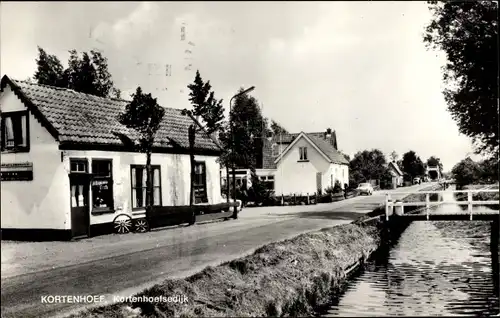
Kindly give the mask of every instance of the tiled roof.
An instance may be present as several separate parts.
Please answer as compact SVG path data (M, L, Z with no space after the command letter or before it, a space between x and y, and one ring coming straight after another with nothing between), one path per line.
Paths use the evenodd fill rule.
M332 144L328 141L322 138L315 135L307 134L306 134L319 149L333 162L331 163L342 164L349 164L349 163L344 155L334 148Z
M336 149L336 135L333 131L331 138L325 138L325 133L322 132L305 133L314 143L333 163L344 164L350 164L343 154ZM272 144L283 144L284 149L297 138L301 133L289 133L276 136L270 141L265 142L263 150L263 169L276 169L276 165L274 162L277 157L272 157Z
M404 174L399 167L397 163L391 161L391 162L388 163L388 166L392 166L397 173L402 176L404 175Z
M16 94L28 107L59 141L61 144L68 143L95 145L112 145L119 146L123 145L122 139L118 136L123 135L132 140L137 140L138 135L133 129L129 129L119 123L117 117L125 108L128 101L119 99L104 98L77 92L73 90L13 80L4 75L1 82L2 90L8 83ZM189 117L181 114L181 109L165 108L165 115L156 136L154 146L161 148L189 148L188 133L189 126L195 122ZM195 149L220 151L216 143L203 131L197 131Z

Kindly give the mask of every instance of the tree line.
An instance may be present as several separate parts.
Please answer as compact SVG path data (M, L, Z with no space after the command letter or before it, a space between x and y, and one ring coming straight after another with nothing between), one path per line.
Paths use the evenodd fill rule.
M360 183L368 182L376 179L382 189L387 189L392 187L392 175L389 166L390 162L394 163L403 173L404 182L412 182L414 178L426 176L426 167L437 167L442 175L443 167L440 158L433 156L429 157L424 163L415 151L411 150L403 154L401 159L394 150L387 159L382 151L378 149L358 151L349 163L349 186L355 187ZM437 178L438 175L429 177Z

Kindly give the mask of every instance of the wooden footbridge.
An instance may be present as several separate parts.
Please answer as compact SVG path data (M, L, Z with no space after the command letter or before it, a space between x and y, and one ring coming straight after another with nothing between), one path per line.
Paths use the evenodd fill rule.
M414 221L489 221L491 224L490 247L492 260L492 269L494 285L495 290L498 295L500 289L499 285L500 279L499 275L500 269L499 243L500 237L500 225L499 200L491 200L489 199L483 200L479 193L499 193L499 189L479 189L481 190L443 191L422 191L404 194L411 195L418 195L425 197L425 201L417 202L405 202L397 200L392 201L389 194L386 195L385 206L385 214L386 228L390 231L399 232L404 231L405 225ZM445 200L445 197L450 197L454 200Z
M480 200L479 193L498 193L499 189L480 189L478 190L437 191L423 191L407 193L397 193L407 195L418 195L425 196L425 201L417 202L406 202L397 200L393 201L388 193L386 194L385 207L386 222L393 216L403 217L409 221L418 221L471 220L498 221L500 217L498 208L499 204L499 200ZM449 205L450 209L446 213L440 212L436 212L436 207ZM483 210L477 211L473 208L479 206L489 206L495 208L488 211ZM455 200L443 200L444 196L452 194L459 194ZM405 207L413 207L412 211L405 213ZM457 206L466 206L467 210L465 211Z

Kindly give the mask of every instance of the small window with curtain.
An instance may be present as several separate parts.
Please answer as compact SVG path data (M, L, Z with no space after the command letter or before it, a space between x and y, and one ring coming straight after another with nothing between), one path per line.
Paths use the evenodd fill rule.
M133 209L146 207L146 190L147 170L145 165L131 165L131 176L132 198L132 207ZM151 171L153 188L152 199L152 206L161 206L161 187L160 170L160 166L151 166Z
M1 114L1 147L2 151L15 152L29 152L29 122L28 111L17 111L15 112L7 112Z
M205 162L195 162L194 170L195 174L194 178L193 187L195 203L208 203L207 191L206 172L206 167Z
M299 161L308 161L307 151L307 147L299 147Z

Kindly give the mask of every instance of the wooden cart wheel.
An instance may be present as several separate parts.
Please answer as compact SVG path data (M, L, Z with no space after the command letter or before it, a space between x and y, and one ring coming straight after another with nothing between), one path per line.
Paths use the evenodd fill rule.
M141 218L136 220L135 221L135 231L139 233L144 233L148 231L149 231L149 224L146 218Z
M119 234L123 234L128 233L131 231L132 227L132 219L129 215L125 214L121 214L117 216L116 216L113 222L115 232Z

